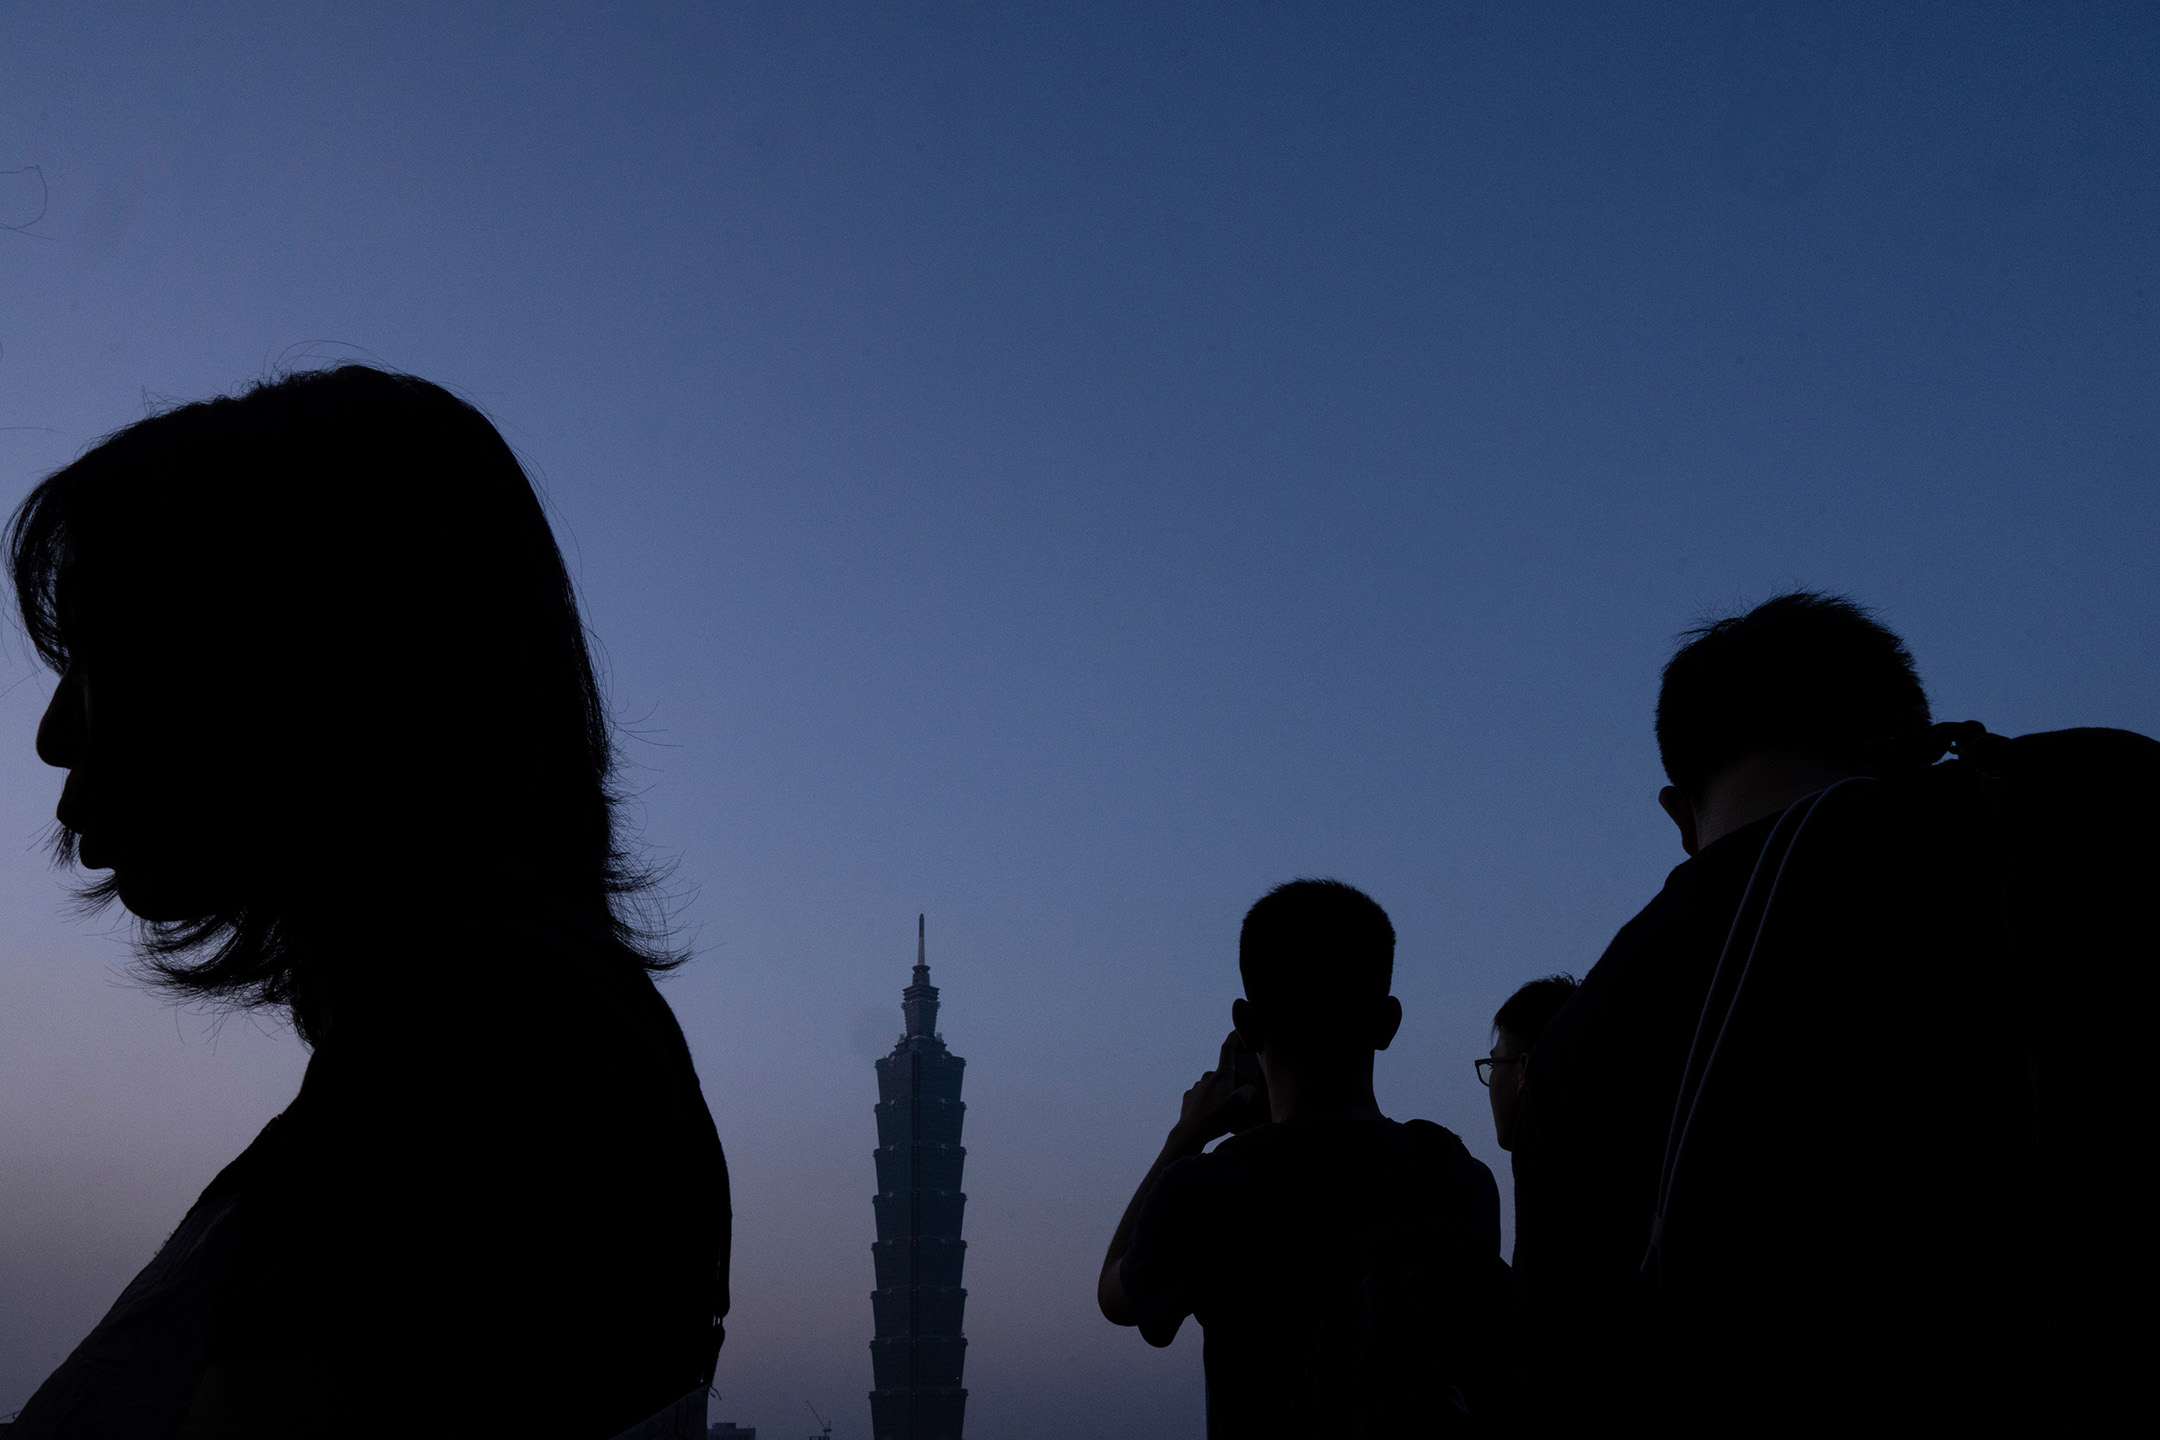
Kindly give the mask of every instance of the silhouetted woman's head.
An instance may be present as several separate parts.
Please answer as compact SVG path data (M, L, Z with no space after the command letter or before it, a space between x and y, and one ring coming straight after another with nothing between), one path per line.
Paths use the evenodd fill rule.
M37 486L12 518L7 557L29 640L62 677L38 738L42 757L70 771L59 808L61 854L113 874L87 894L120 901L143 920L152 965L182 992L259 1004L292 998L295 960L344 936L397 947L379 926L544 895L592 918L655 969L669 960L640 946L620 907L643 883L618 840L610 780L614 749L571 585L536 494L511 450L481 413L433 384L357 365L267 382L242 395L188 405L129 426Z

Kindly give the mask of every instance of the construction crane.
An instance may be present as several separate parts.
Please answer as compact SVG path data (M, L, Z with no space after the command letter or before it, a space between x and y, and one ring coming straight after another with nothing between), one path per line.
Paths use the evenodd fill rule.
M806 1407L810 1408L814 1421L821 1427L818 1435L809 1437L809 1440L831 1440L832 1432L832 1424L824 1420L815 1407L806 1397Z

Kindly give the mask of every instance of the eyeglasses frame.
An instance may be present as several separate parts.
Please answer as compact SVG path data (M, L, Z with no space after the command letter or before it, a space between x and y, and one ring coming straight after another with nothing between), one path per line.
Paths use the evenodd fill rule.
M1498 1064L1515 1063L1527 1060L1529 1051L1518 1055L1505 1057L1479 1057L1473 1062L1475 1071L1481 1084L1489 1088L1491 1083L1490 1076L1492 1067Z

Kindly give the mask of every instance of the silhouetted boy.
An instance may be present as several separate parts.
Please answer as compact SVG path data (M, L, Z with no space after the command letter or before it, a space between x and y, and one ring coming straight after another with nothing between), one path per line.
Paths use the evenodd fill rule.
M1166 1347L1189 1314L1204 1327L1210 1437L1477 1433L1498 1406L1487 1337L1506 1290L1494 1179L1451 1132L1427 1121L1395 1122L1381 1114L1373 1092L1373 1054L1391 1042L1402 1020L1401 1003L1389 994L1395 935L1382 908L1341 882L1302 879L1277 888L1250 909L1239 936L1246 999L1236 1001L1218 1065L1188 1091L1164 1149L1124 1214L1105 1260L1097 1297L1106 1317ZM1256 1056L1262 1085L1238 1079L1240 1048ZM1233 1128L1239 1133L1208 1155L1201 1148Z

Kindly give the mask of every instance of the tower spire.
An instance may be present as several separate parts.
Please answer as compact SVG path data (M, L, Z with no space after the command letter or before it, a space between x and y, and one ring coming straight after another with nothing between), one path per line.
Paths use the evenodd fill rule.
M912 974L912 982L903 992L903 1006L907 1036L935 1036L939 992L930 982L925 946L925 918L918 914L918 956Z

